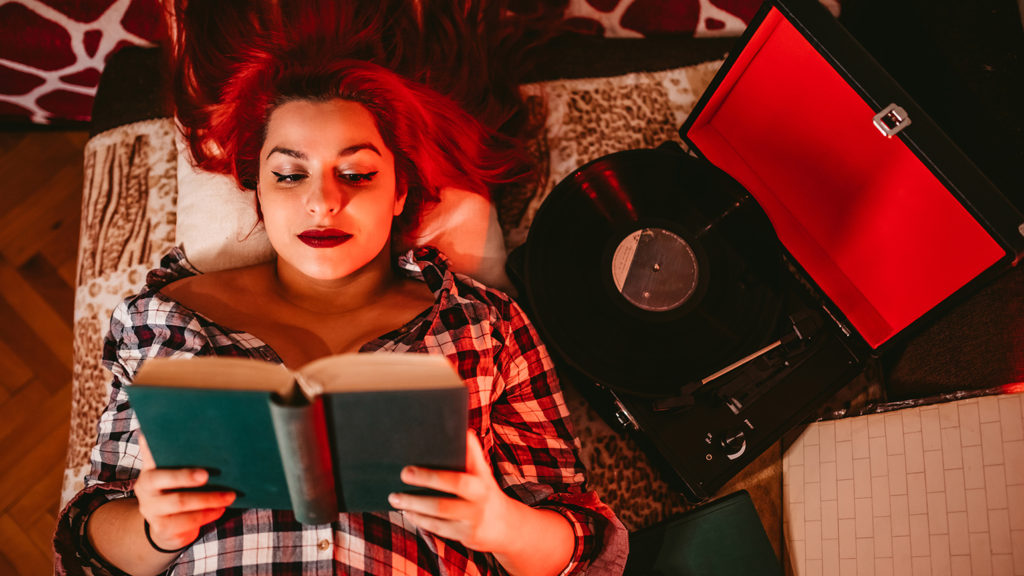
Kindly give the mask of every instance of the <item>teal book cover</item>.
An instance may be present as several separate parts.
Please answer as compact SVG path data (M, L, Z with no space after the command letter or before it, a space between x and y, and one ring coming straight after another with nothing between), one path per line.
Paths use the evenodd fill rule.
M392 492L417 492L398 478L402 467L412 465L455 470L464 470L467 421L467 392L462 380L444 357L424 354L345 354L317 360L294 372L260 360L225 358L152 359L146 362L127 391L158 468L198 467L210 471L208 488L233 490L238 494L232 508L265 508L294 511L300 521L311 524L331 522L340 512L388 511L387 495Z

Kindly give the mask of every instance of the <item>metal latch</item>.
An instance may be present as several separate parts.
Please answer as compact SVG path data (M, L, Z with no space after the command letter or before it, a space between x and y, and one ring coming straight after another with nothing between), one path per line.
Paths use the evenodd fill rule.
M883 135L890 138L911 124L911 120L904 108L892 103L874 116L873 122Z

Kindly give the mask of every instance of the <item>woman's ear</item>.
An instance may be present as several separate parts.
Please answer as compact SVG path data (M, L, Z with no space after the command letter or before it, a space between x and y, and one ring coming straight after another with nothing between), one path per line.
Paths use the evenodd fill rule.
M397 217L402 214L408 194L408 187L406 183L406 178L396 170L396 176L395 180L396 190L396 197L394 207L393 215Z
M397 217L402 214L406 200L408 195L407 191L403 190L395 192L397 193L395 202L393 215Z
M257 222L263 222L263 216L261 200L261 193L259 184L258 179L254 188L255 207L257 216Z

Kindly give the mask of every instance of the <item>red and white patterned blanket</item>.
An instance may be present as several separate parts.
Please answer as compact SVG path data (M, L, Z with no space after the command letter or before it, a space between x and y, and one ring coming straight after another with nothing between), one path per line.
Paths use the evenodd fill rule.
M110 55L125 45L153 45L164 36L160 0L12 0L7 2L0 1L0 122L27 121L44 124L67 122L84 122L90 119L92 103L103 67Z
M103 67L110 55L125 45L153 45L165 37L161 14L163 7L160 0L0 0L0 123L29 122L44 124L89 121L93 100ZM761 0L569 0L565 14L566 27L571 30L610 37L640 37L663 34L691 34L697 36L739 36L759 6ZM822 0L837 7L838 0Z

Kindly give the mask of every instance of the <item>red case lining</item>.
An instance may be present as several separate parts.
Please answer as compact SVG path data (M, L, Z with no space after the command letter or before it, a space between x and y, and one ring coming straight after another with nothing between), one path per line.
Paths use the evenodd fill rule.
M687 133L707 159L742 183L767 213L784 245L872 348L879 347L1002 258L1006 252L899 138L887 138L872 124L875 112L777 9L772 8Z

